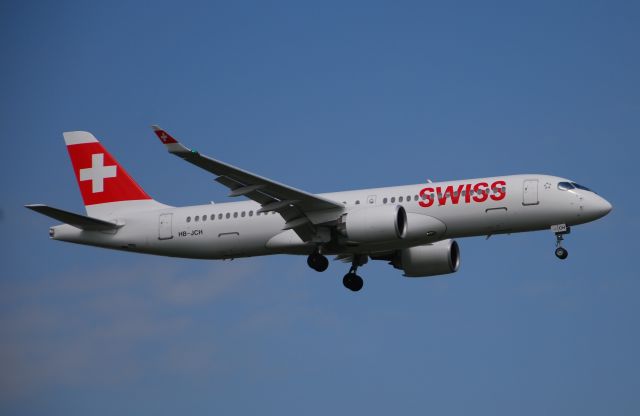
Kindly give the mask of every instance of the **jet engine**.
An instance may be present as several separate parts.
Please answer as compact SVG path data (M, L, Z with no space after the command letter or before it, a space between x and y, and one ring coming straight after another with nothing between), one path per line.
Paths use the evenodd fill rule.
M395 268L403 270L406 277L425 277L453 273L458 270L460 262L460 252L459 247L456 241L449 239L426 245L416 246L400 250L398 252L392 263Z
M407 231L407 215L405 209L401 206L383 205L352 210L342 216L339 221L338 228L339 232L350 241L362 243L370 243L390 241L404 238Z

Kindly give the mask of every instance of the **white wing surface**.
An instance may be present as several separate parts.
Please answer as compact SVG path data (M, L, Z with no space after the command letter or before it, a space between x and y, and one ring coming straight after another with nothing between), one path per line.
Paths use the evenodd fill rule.
M300 236L303 241L310 241L315 233L315 228L308 216L308 212L332 209L343 209L344 205L336 201L330 200L289 186L255 174L215 159L202 155L198 151L187 148L164 130L157 126L152 126L155 133L170 153L175 155L217 176L216 181L229 188L231 197L244 196L260 204L262 212L276 211L285 219L286 223L283 229L292 229Z

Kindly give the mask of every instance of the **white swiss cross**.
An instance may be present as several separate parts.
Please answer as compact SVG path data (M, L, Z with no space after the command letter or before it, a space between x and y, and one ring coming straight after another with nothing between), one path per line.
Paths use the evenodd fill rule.
M161 141L163 144L167 144L171 143L170 139L166 132L162 131L159 137Z
M80 169L80 181L91 180L92 182L92 193L104 192L104 179L109 178L116 177L117 165L104 166L104 153L92 154L92 168Z

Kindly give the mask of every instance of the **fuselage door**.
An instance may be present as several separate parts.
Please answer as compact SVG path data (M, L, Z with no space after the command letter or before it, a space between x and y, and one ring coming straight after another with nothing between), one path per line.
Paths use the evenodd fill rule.
M160 240L164 240L173 238L172 231L172 213L162 214L159 217L159 232L158 237Z
M219 247L218 247L223 254L223 258L232 258L239 250L239 232L225 232L218 234L218 241Z
M539 203L538 196L538 179L532 179L530 180L525 180L523 183L523 205L536 205Z

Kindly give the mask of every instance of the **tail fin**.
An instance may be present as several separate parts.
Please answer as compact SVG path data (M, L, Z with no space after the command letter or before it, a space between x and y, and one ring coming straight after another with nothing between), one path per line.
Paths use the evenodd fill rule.
M64 138L71 160L80 191L88 214L97 217L103 217L123 208L150 207L154 205L160 205L147 194L121 166L91 133L82 131L64 132Z

